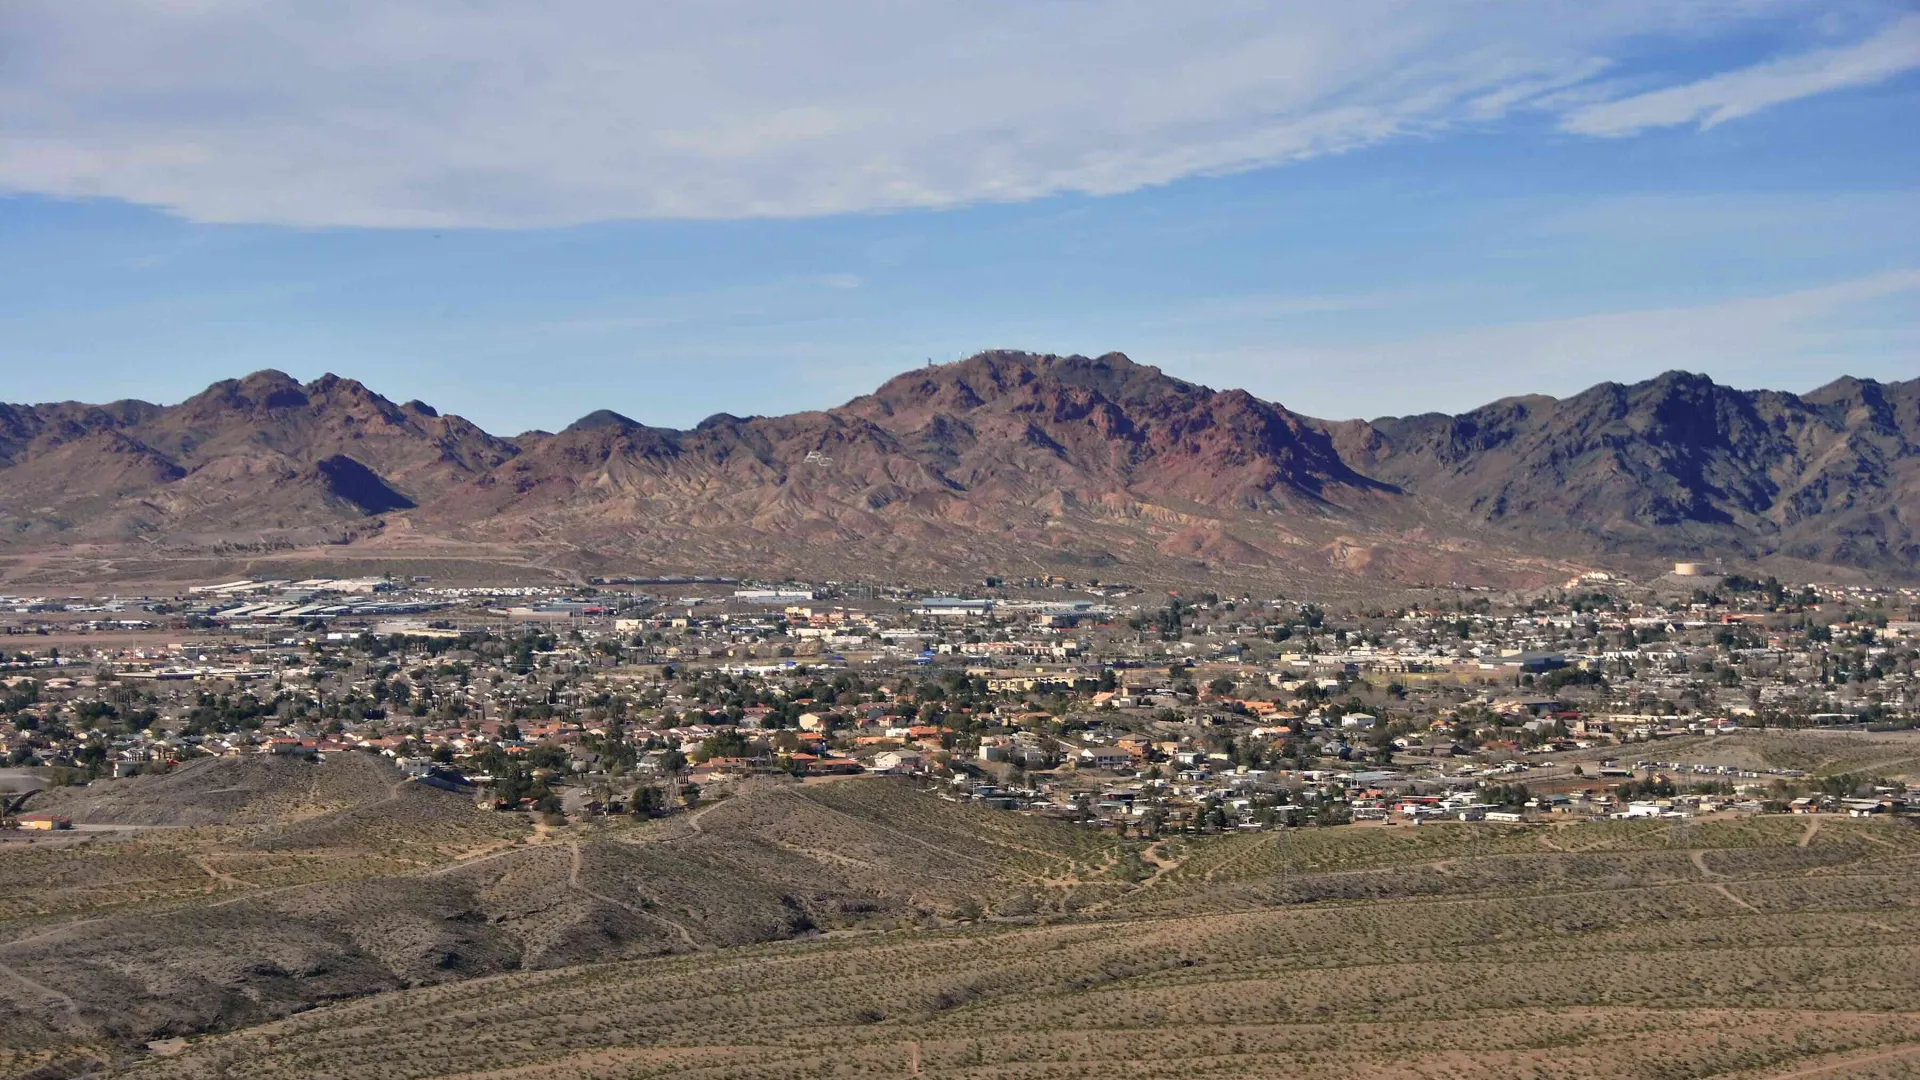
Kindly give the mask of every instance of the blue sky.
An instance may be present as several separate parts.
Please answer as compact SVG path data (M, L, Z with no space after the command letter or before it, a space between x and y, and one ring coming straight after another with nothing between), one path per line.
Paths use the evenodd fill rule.
M716 411L772 413L835 405L903 369L992 347L1127 354L1210 386L1241 386L1310 414L1335 417L1467 408L1509 393L1562 393L1684 366L1737 385L1806 390L1839 375L1920 376L1920 14L1893 3L1380 0L1335 4L1080 2L883 3L722 0L700 6L565 0L543 5L353 0L322 6L250 0L15 1L0 19L0 400L179 400L216 379L274 366L308 379L329 370L513 433L610 407L654 424L689 425Z

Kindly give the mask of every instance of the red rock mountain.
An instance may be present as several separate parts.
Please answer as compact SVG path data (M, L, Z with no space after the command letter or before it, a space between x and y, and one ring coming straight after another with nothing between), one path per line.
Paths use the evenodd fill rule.
M240 542L297 546L325 541L368 553L441 542L525 553L593 572L691 571L894 578L1058 573L1138 580L1238 579L1527 582L1560 576L1569 560L1781 557L1911 576L1920 560L1912 519L1920 507L1920 384L1843 380L1810 395L1738 391L1680 372L1632 387L1607 384L1565 400L1516 397L1461 415L1323 423L1240 391L1211 391L1114 354L1097 358L997 352L907 373L836 409L777 417L716 416L688 431L652 428L605 410L560 431L502 439L415 401L398 406L356 382L329 375L306 385L273 371L219 384L181 404L0 406L0 544L15 550L141 540L181 551Z
M164 408L140 402L91 405L0 406L0 521L12 545L170 537L191 539L277 533L304 540L334 534L369 515L407 509L509 459L515 448L457 417L443 417L419 402L397 406L357 382L329 375L304 386L280 372L265 372L221 383L178 405Z
M1920 560L1920 379L1888 384L1846 377L1805 395L1734 390L1695 374L1671 372L1637 385L1602 384L1570 398L1509 398L1459 416L1430 415L1329 426L1345 458L1357 469L1427 498L1441 500L1540 549L1621 551L1752 560L1771 556L1912 575Z

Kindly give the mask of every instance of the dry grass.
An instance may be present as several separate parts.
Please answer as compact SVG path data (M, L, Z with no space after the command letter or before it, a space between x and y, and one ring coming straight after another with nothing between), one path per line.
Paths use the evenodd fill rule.
M1671 827L1630 823L1529 830L1470 827L1338 830L1164 845L1155 855L1177 866L1145 887L1108 886L1111 901L1065 922L863 932L426 987L322 1008L248 1031L198 1040L181 1056L134 1064L128 1075L147 1077L782 1077L919 1075L962 1077L1192 1076L1678 1078L1728 1076L1906 1076L1920 1064L1920 1017L1909 1011L1920 976L1920 897L1914 872L1920 831L1898 823L1831 821L1803 848L1804 823L1781 819ZM966 823L933 801L921 829L959 878L983 844L1004 847L1013 866L997 878L1043 889L1062 872L1097 870L1104 856L1097 836L1044 848L1007 814ZM847 785L823 805L873 815L899 805L879 786ZM816 829L794 803L761 825L786 845Z
M560 1077L897 1075L916 1056L923 1075L988 1076L1183 1075L1681 1077L1787 1066L1820 1055L1920 1042L1920 1020L1899 1011L1920 970L1920 952L1909 943L1920 919L1911 907L1873 913L1805 907L1773 916L1747 913L1697 888L1673 887L1617 902L1596 896L1553 906L1499 899L1388 902L1021 929L889 935L869 941L756 947L714 955L600 966L425 990L317 1011L257 1032L207 1040L182 1057L134 1070L140 1076Z
M1118 842L1075 827L945 803L891 782L760 786L687 817L534 831L523 817L477 810L470 799L407 783L376 758L350 754L317 766L296 762L223 761L188 775L217 798L207 801L176 777L143 778L72 795L76 812L155 825L217 813L238 824L161 828L75 845L19 845L0 855L0 1045L95 1055L165 1037L248 1027L318 1003L513 971L619 958L706 951L838 930L940 926L982 918L1057 916L1125 891ZM24 1071L27 1059L16 1059L0 1075Z
M8 849L0 865L0 1076L98 1071L150 1077L516 1077L1087 1076L1637 1077L1913 1075L1920 1030L1909 996L1920 980L1920 829L1901 822L1756 818L1686 824L1619 822L1531 828L1463 824L1350 828L1164 841L1145 851L1098 831L942 801L889 781L757 785L692 817L532 831L522 818L476 810L467 799L407 784L376 760L347 756L316 768L295 763L209 768L193 785L146 783L88 793L92 812L152 819L219 813L229 823L147 831L120 841ZM176 1034L192 1037L177 1056L141 1055L139 1045Z

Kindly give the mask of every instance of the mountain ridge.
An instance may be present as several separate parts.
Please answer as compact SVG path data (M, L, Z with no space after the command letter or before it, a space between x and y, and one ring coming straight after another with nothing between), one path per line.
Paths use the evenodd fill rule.
M1125 578L1541 582L1573 565L1695 557L1772 558L1907 578L1920 566L1913 516L1920 507L1920 379L1889 383L1845 376L1806 394L1731 388L1680 370L1635 384L1601 383L1570 397L1513 396L1464 412L1328 422L1239 390L1206 388L1111 352L1095 358L999 350L906 372L837 407L771 417L718 414L687 430L648 426L608 407L557 431L501 437L419 401L396 404L360 382L329 373L306 384L274 369L220 382L172 407L136 401L0 406L0 551L137 541L183 550L236 541L340 545L373 552L399 538L541 550L564 561L768 573L963 574L1093 568Z

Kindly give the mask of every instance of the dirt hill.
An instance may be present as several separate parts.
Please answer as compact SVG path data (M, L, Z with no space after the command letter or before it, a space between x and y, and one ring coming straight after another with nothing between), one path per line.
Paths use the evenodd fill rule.
M220 912L199 924L225 940L257 943L252 961L205 971L202 953L150 944L167 958L167 1001L229 1002L210 1026L227 1031L157 1055L106 1057L108 1074L150 1077L789 1077L839 1075L1381 1077L1540 1075L1617 1080L1718 1076L1909 1076L1920 1031L1898 992L1920 971L1912 891L1916 830L1902 823L1780 818L1706 823L1619 822L1532 829L1461 825L1307 830L1283 843L1271 835L1172 838L1135 853L1134 872L1116 880L1079 852L1070 871L1034 832L1015 837L934 797L866 781L755 793L700 819L700 837L725 831L730 848L697 854L654 843L567 865L573 848L548 840L533 863L487 871L493 887L526 896L525 907L479 919L462 907L475 883L414 876L371 890L333 886L289 893L254 921ZM882 894L1020 881L1029 901L1069 889L1076 902L892 929L882 920L821 936L776 927L735 947L623 950L619 933L645 919L754 928L765 863L735 873L737 851L761 845L840 863ZM466 980L462 974L509 967L516 934L596 960L637 957ZM634 922L553 915L544 936L516 926L525 911L568 903L557 882L578 898L636 911ZM681 859L704 879L697 913L664 887ZM318 955L310 912L325 910L345 952ZM785 893L767 913L778 919L817 909L818 893ZM298 1007L289 990L338 992L345 1000L257 1024ZM21 972L56 994L75 986L48 963ZM151 997L115 1002L136 1017ZM83 946L78 966L106 965Z
M469 797L410 782L374 755L346 753L317 764L289 758L204 759L166 775L100 782L43 800L79 822L146 825L118 839L11 846L0 860L0 1044L24 1057L0 1056L0 1077L20 1062L115 1056L151 1040L262 1023L324 1001L507 972L621 958L693 953L843 930L922 926L996 910L1058 914L1117 895L1129 885L1114 843L1075 827L942 802L885 780L806 785L767 782L673 819L535 831L524 816L479 809Z

